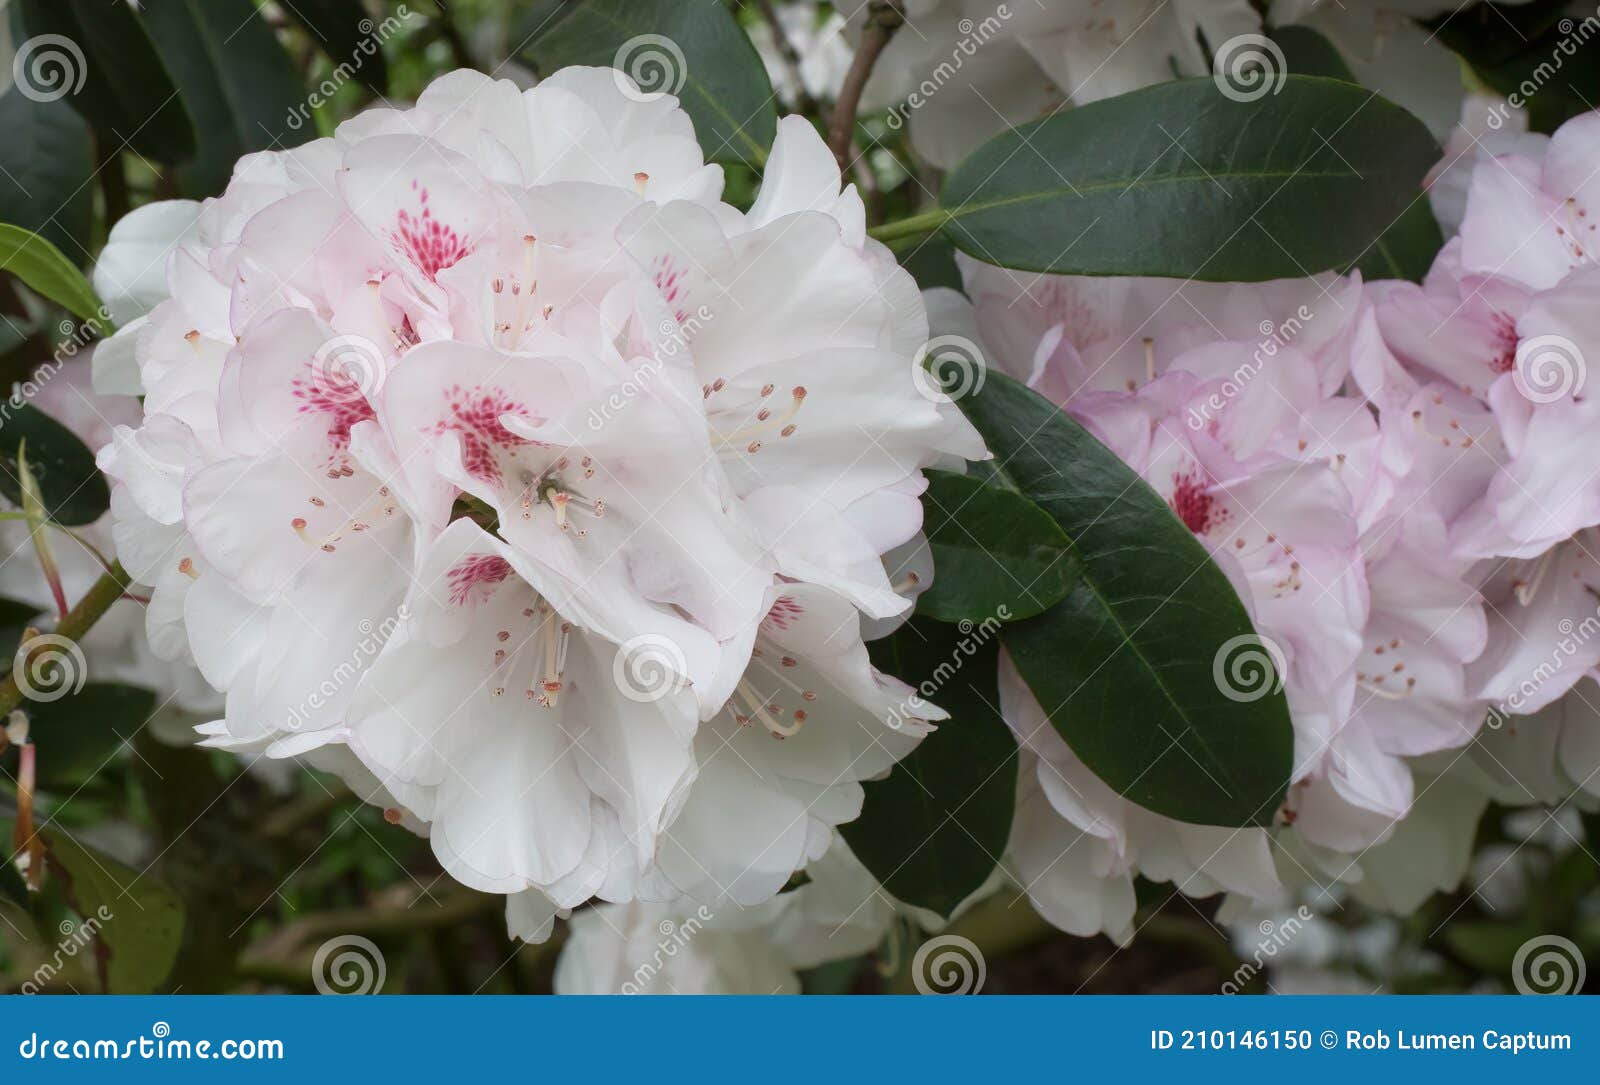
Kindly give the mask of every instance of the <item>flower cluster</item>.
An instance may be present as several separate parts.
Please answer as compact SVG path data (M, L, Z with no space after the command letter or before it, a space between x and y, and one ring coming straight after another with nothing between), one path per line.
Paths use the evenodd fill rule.
M1600 479L1587 440L1598 426L1584 359L1600 356L1600 280L1596 271L1600 116L1574 118L1551 138L1516 136L1517 153L1462 156L1435 182L1442 195L1466 185L1465 217L1422 284L1332 276L1255 285L1029 276L962 260L968 301L948 290L929 293L937 329L981 340L989 361L1055 400L1146 480L1193 532L1238 590L1286 695L1295 731L1294 778L1273 830L1224 830L1178 824L1127 803L1075 758L1008 663L1002 665L1003 710L1024 748L1024 777L1007 865L1044 915L1073 933L1131 934L1133 874L1169 881L1192 896L1224 891L1270 900L1283 882L1351 880L1372 866L1439 774L1468 772L1461 748L1508 716L1528 716L1566 789L1600 793L1600 735L1590 703L1600 652ZM1413 899L1408 879L1437 877L1436 866L1385 864L1376 898ZM1250 661L1218 657L1215 674L1224 694L1244 701L1267 691L1246 686Z
M537 937L555 911L591 900L760 904L829 848L834 826L859 814L864 781L913 749L930 724L892 715L910 691L869 664L861 624L890 622L909 608L881 557L919 534L922 467L947 457L981 458L983 445L949 402L913 379L928 323L915 283L865 231L864 209L814 130L799 118L783 121L758 198L747 213L721 202L722 169L705 163L689 119L669 96L647 96L609 69L568 68L528 91L467 71L439 78L410 110L373 109L305 147L245 157L219 199L148 205L116 225L95 279L127 323L94 359L101 387L144 395L143 422L118 426L99 461L112 480L117 551L150 593L149 626L158 652L191 657L227 699L223 717L202 728L211 744L283 757L319 752L368 798L426 832L444 869L470 887L509 895L513 929Z

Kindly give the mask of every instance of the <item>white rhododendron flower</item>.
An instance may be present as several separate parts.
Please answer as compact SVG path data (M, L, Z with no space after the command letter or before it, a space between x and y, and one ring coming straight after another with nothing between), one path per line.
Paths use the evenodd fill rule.
M188 660L171 661L151 652L151 641L145 634L145 613L136 598L120 598L81 640L86 674L68 676L104 682L124 682L153 689L158 695L156 709L179 726L160 728L162 735L179 729L188 713L207 716L221 709L221 698ZM62 423L90 449L107 444L115 427L137 425L140 413L137 401L127 396L99 395L91 387L88 366L69 358L45 367L14 397ZM0 597L37 607L36 627L48 630L59 615L53 589L44 576L25 521L0 521ZM49 529L42 534L55 564L63 597L69 601L80 599L105 571L100 559L114 553L113 518L107 514L94 523L73 529L73 536Z
M609 69L572 68L525 92L470 71L439 78L410 110L373 109L299 149L247 156L219 199L144 207L116 226L96 274L98 287L135 319L97 352L100 382L145 396L143 422L119 425L99 460L112 479L117 551L152 594L149 622L158 652L193 661L226 698L225 713L202 730L219 747L341 759L363 794L422 822L445 869L468 886L513 896L512 928L537 937L553 913L591 899L760 903L829 849L834 827L860 813L863 780L883 773L917 744L928 724L900 718L910 690L871 668L861 622L888 623L909 610L882 557L916 543L924 465L986 454L951 402L914 379L929 330L918 291L885 248L866 238L863 205L812 127L797 118L782 122L759 196L747 214L721 201L722 169L705 163L689 120L671 97L643 96Z
M605 904L576 914L556 968L555 991L564 994L799 994L799 971L870 951L884 939L900 908L841 841L805 868L806 882L754 908L715 908L698 902Z

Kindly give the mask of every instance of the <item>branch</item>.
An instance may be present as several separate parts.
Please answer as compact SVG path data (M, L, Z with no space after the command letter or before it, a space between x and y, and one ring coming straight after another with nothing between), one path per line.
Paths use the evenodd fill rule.
M0 684L0 717L23 703L24 696L17 683L16 673L19 668L25 669L30 661L34 641L45 635L66 638L78 642L124 593L131 583L131 578L119 563L115 563L84 595L49 634L34 633L19 646L12 671Z
M894 35L905 22L902 0L871 0L868 9L867 22L854 58L841 87L830 126L829 144L842 171L848 169L852 142L860 99L879 57Z
M795 105L798 112L808 115L820 115L818 104L811 96L805 84L802 69L802 60L782 24L771 0L757 0L757 5L762 15L771 28L775 45L796 87Z

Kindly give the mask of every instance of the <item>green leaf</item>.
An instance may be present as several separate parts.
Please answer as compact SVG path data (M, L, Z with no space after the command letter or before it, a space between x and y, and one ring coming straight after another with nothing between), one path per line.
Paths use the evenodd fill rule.
M1016 741L998 712L998 622L963 628L914 618L894 634L869 645L875 666L917 687L919 694L951 715L883 780L866 784L862 816L840 828L860 861L900 900L948 915L989 877L1007 843L1014 810L1017 769Z
M1359 82L1336 48L1324 35L1307 26L1293 24L1275 28L1270 35L1284 53L1286 71L1291 74L1324 77L1351 83Z
M385 95L388 89L387 61L374 35L378 25L369 15L361 0L293 0L282 5L285 11L304 26L312 38L336 65L347 65L346 73L380 96Z
M248 152L297 146L315 135L304 88L292 62L250 0L144 0L144 16L164 60L195 119L200 135L196 160L180 172L185 194L197 197L217 194L227 185L235 161Z
M994 138L956 168L945 186L935 218L958 247L985 262L1036 272L1184 277L1212 281L1262 281L1348 266L1402 213L1440 153L1423 124L1404 110L1362 88L1334 80L1290 75L1274 93L1250 102L1232 101L1208 78L1171 82L1065 111ZM912 220L875 233L882 240L922 224ZM1338 229L1328 229L1327 215L1337 211Z
M195 121L188 112L146 26L129 5L98 0L21 0L22 19L35 49L29 59L51 57L57 75L69 80L73 90L64 97L99 133L112 150L127 144L139 153L165 163L177 163L193 155L197 144ZM51 93L68 88L69 83L51 83ZM19 58L28 47L26 41L19 48Z
M1481 972L1493 976L1510 976L1518 949L1529 940L1539 936L1544 931L1525 917L1505 917L1492 920L1457 920L1446 925L1442 933L1443 941L1461 959Z
M924 530L930 543L936 573L932 585L918 598L918 611L941 621L981 621L993 617L1007 622L1035 616L1062 599L1079 573L1069 538L1048 514L1017 491L988 484L978 478L939 471L928 471L929 487L923 496Z
M917 241L896 254L899 262L915 279L919 287L925 290L937 287L948 287L959 291L964 289L960 268L956 262L954 246L940 234Z
M1002 638L1017 668L1061 735L1093 772L1132 802L1181 821L1224 826L1268 825L1281 803L1292 767L1293 733L1285 700L1237 593L1201 545L1154 491L1077 423L1030 389L991 371L982 390L958 401L994 453L996 470L1054 518L1072 542L1082 573L1062 602L1036 618L1005 626ZM1250 688L1240 691L1230 681L1258 662Z
M14 274L38 294L60 305L78 317L93 324L105 334L112 329L101 315L102 305L91 286L80 270L49 241L37 234L21 227L0 223L0 267Z
M43 829L40 834L45 842L51 872L69 881L69 899L87 927L93 923L100 950L101 974L107 993L140 994L154 992L172 969L181 940L184 916L181 899L147 873L137 871L82 845L58 829Z
M1573 116L1589 111L1600 97L1600 64L1586 39L1573 30L1593 9L1571 18L1576 13L1568 0L1534 0L1530 3L1472 4L1461 9L1446 11L1423 24L1434 38L1464 59L1484 84L1526 110L1532 131L1550 133ZM1498 117L1503 122L1509 115L1509 110Z
M37 233L53 245L88 259L93 221L94 200L92 152L88 125L63 101L37 101L18 90L0 95L0 128L7 136L0 144L0 221Z
M29 703L28 708L32 737L37 749L38 781L42 789L75 789L102 769L149 718L156 705L156 695L150 690L122 684L89 682L76 693L55 701Z
M18 469L19 447L26 441L27 462L39 484L43 502L52 519L69 526L89 524L98 519L109 507L109 489L105 479L96 466L94 454L69 430L32 405L8 403L0 414L0 493L17 505L22 501L21 476Z
M1371 246L1353 266L1368 281L1382 279L1403 279L1419 283L1425 277L1445 240L1425 195L1418 191L1407 209Z
M692 119L708 160L763 165L777 130L776 100L762 60L728 8L716 0L588 0L557 13L526 50L542 75L572 64L612 66L632 74L643 90L675 93Z

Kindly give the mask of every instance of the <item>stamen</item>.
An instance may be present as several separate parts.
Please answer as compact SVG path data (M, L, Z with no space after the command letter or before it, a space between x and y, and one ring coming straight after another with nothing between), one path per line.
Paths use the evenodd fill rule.
M713 429L713 435L719 445L726 446L745 443L745 452L755 453L761 448L762 442L756 438L770 434L775 428L782 438L792 435L796 427L790 424L804 404L808 392L802 385L792 389L790 402L782 412L774 416L769 408L764 405L757 411L755 422L725 434ZM713 392L720 389L722 383L720 379L710 387ZM764 391L764 396L771 393L765 390L773 387L769 384Z
M748 683L742 679L736 688L736 692L744 702L749 714L745 715L735 714L736 721L742 725L748 725L752 717L759 720L769 733L780 740L797 734L804 722L805 712L796 712L794 725L786 725L778 722L768 710L769 706L775 708L771 698L760 698Z
M1553 548L1544 553L1537 561L1530 578L1513 581L1514 595L1520 605L1527 606L1533 601L1557 550Z

